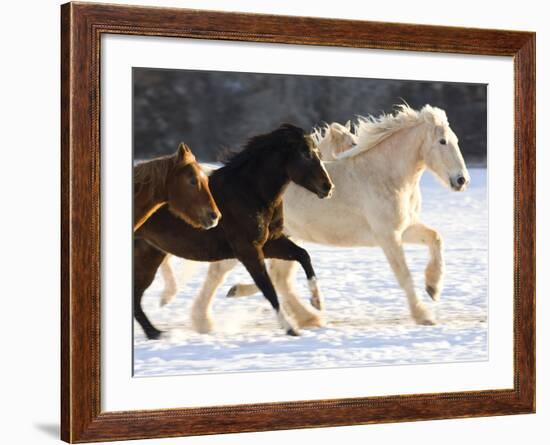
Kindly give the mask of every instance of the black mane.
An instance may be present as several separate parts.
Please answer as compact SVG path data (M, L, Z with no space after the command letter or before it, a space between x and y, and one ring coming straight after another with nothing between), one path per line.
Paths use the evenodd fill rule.
M225 165L219 170L232 170L237 169L250 162L265 157L267 151L276 150L294 150L296 145L304 142L305 132L302 128L286 123L270 133L255 136L250 138L242 150L238 152L229 153L228 157L221 162Z

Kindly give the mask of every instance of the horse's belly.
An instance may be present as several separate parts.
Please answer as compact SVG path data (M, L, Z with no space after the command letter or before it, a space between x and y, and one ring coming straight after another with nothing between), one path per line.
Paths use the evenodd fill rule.
M285 219L285 233L289 236L302 241L338 247L373 246L377 245L371 232L367 226L357 227L342 227L341 223L334 225L326 224L319 224L319 222L308 224L308 221L294 221Z

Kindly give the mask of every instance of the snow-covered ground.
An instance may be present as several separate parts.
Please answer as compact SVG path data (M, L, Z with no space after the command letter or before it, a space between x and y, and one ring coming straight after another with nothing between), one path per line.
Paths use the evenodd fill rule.
M406 246L406 256L419 294L435 313L438 321L437 326L417 326L410 317L404 293L397 284L380 248L333 248L311 244L305 245L311 256L326 299L327 327L303 330L300 337L287 337L279 327L268 303L261 295L235 299L224 298L230 286L238 282L251 282L247 273L241 265L231 273L226 282L218 291L213 310L216 322L216 332L207 335L195 333L190 327L190 305L202 283L208 263L193 263L194 273L181 289L175 301L163 308L159 308L159 296L164 284L158 274L143 298L143 306L154 325L167 332L161 340L148 341L138 324L134 322L134 375L142 376L322 368L475 361L488 359L487 336L487 292L488 224L485 169L470 169L472 181L466 193L455 193L443 187L427 172L422 180L424 222L439 230L445 241L446 274L441 301L434 304L424 291L424 268L427 262L427 249L419 246ZM310 298L303 273L298 271L300 296ZM183 265L180 259L172 258L176 271L181 272Z

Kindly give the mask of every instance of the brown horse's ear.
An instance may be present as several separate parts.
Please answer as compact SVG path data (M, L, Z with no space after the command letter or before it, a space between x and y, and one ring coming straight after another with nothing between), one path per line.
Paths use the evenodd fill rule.
M178 148L177 159L178 163L188 163L195 162L195 158L190 148L186 144L182 142L179 146Z

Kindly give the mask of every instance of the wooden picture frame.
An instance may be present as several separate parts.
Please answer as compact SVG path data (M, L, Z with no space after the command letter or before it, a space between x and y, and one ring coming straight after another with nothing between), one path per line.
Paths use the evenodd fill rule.
M287 429L435 419L531 413L535 412L535 33L524 32L310 18L82 3L68 3L61 6L61 106L62 188L61 301L61 437L68 443ZM513 56L515 74L514 283L514 389L256 404L199 408L120 412L102 412L100 401L100 289L100 110L100 39L103 34L117 34L277 43L504 56Z

